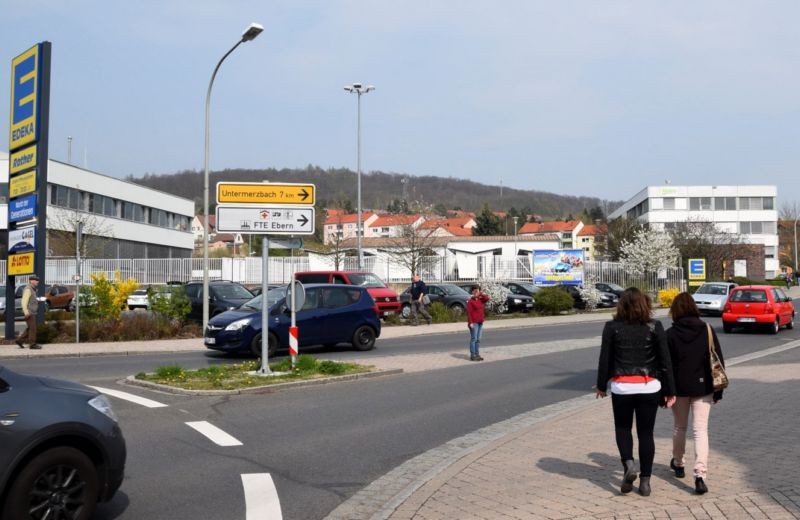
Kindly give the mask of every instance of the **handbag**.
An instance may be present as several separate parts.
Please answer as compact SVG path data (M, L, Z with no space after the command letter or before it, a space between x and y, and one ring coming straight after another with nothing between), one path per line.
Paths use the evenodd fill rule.
M728 387L729 383L729 380L724 367L715 351L712 331L711 326L707 323L707 331L710 359L710 368L713 386L714 391L720 391Z
M428 295L429 294L423 294L422 299L422 303L425 305L430 305L430 299Z

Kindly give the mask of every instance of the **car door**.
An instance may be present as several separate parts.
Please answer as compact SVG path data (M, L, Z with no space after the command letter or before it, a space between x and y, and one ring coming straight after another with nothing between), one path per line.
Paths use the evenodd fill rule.
M427 285L428 293L431 304L437 301L447 305L447 303L444 298L445 298L445 294L444 290L440 287L436 285Z
M198 284L189 284L185 286L185 295L189 298L191 305L191 309L188 318L196 320L201 320L203 315L202 289L202 285Z
M791 300L781 288L776 287L772 291L776 306L780 315L779 322L782 325L791 323L794 310L793 304Z
M300 346L308 346L320 344L323 334L325 310L320 307L321 301L321 288L306 288L304 305L296 312L296 325L298 328L298 342ZM286 312L282 319L287 319L290 323L290 312Z
M327 288L322 291L322 297L321 306L325 311L320 318L323 324L322 336L320 340L321 344L331 344L347 342L351 341L360 317L358 313L354 311L364 292L358 288L349 285L335 288Z

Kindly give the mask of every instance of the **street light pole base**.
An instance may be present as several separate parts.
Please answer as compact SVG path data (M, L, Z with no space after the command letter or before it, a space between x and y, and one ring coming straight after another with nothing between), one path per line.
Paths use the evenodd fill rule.
M268 368L264 369L260 369L253 371L246 372L247 375L266 377L279 376L288 375L288 372L283 372L273 371Z

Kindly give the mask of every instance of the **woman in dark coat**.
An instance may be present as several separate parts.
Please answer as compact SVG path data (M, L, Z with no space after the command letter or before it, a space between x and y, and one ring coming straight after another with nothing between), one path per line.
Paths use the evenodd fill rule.
M670 312L674 324L667 331L667 337L675 378L677 400L672 409L674 418L673 443L673 456L670 465L679 479L685 476L684 460L687 429L690 409L692 413L692 426L695 450L695 461L693 469L696 493L701 494L708 492L706 483L709 447L708 434L708 421L712 404L722 399L722 391L714 392L710 366L709 333L719 360L724 364L721 348L715 331L701 320L699 311L691 295L685 292L679 294L673 302Z
M631 492L637 473L633 458L633 444L632 429L635 416L641 468L639 492L646 497L651 493L650 480L655 451L654 428L657 410L663 394L666 406L671 407L675 400L673 373L664 329L660 322L652 319L652 311L649 297L636 288L629 288L623 292L618 302L616 315L612 321L606 323L603 332L597 379L597 397L604 397L611 391L616 440L624 470L621 493Z

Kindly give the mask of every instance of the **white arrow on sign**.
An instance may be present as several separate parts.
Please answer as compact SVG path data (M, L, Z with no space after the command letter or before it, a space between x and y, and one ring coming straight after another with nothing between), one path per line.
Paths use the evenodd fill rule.
M311 207L260 205L251 204L249 205L218 205L216 209L216 231L221 232L286 235L308 235L314 233L315 225L315 209Z

